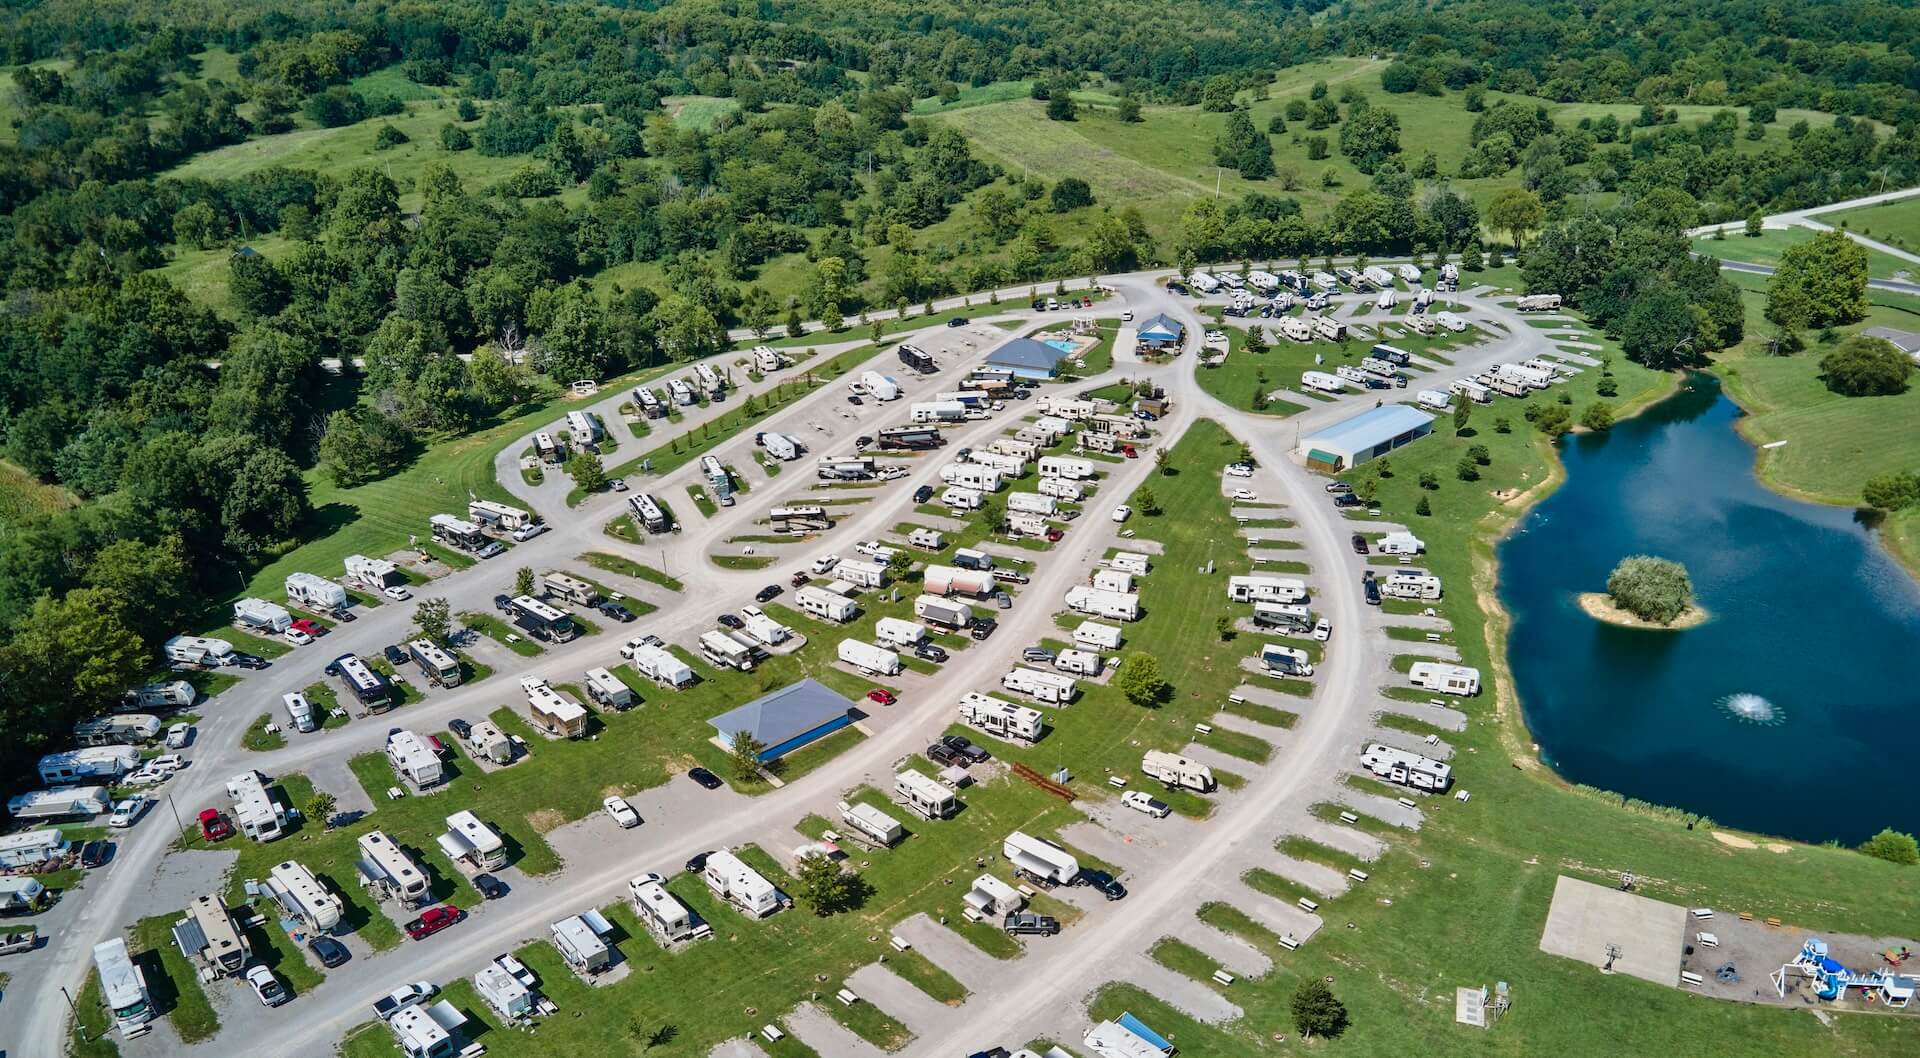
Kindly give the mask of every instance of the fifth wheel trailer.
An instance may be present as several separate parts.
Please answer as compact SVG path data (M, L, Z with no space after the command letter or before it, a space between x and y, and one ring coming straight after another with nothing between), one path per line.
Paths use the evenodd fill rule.
M917 771L907 770L896 774L895 801L924 818L931 820L949 818L959 810L959 803L952 789L928 775Z
M1466 697L1477 696L1480 684L1480 675L1477 668L1443 663L1415 662L1408 673L1409 681L1415 687Z
M1059 845L1015 830L1003 841L1003 854L1014 866L1017 872L1048 886L1071 884L1079 878L1080 868L1076 858Z
M868 675L893 676L899 673L901 666L899 655L894 651L861 641L843 638L838 644L837 653L838 659Z
M1038 710L979 693L967 693L961 700L958 708L960 719L974 728L1003 739L1028 743L1036 742L1044 732L1043 714Z
M934 595L966 594L983 597L994 592L996 585L995 574L984 570L972 570L943 565L933 565L926 568L923 575L923 585L925 592Z
M1382 593L1393 598L1432 600L1442 596L1442 583L1440 578L1424 571L1415 569L1397 569L1389 572L1381 586Z
M1089 460L1060 456L1048 456L1041 459L1038 465L1038 473L1043 477L1063 477L1073 480L1083 480L1092 478L1096 472L1095 464Z
M1327 393L1343 393L1347 387L1347 381L1338 375L1317 371L1304 371L1301 377L1301 384L1304 389Z
M1250 575L1228 577L1228 599L1235 602L1268 601L1286 603L1299 603L1308 600L1308 591L1304 582L1298 579Z
M1173 753L1161 751L1149 751L1144 754L1141 769L1143 773L1171 788L1181 788L1204 792L1211 792L1217 783L1208 765Z
M286 577L284 586L289 602L293 605L315 612L325 613L345 609L349 603L346 589L337 583L310 573L298 571Z

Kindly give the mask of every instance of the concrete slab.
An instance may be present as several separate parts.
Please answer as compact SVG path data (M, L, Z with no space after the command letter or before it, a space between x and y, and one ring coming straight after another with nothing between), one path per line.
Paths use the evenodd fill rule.
M1291 732L1286 728L1261 723L1236 714L1222 711L1206 722L1217 728L1245 733L1264 739L1275 746L1276 755L1283 750Z
M1204 764L1212 768L1244 776L1263 765L1228 754L1196 742L1190 742L1180 750L1181 754Z
M1110 864L1123 872L1141 866L1160 845L1157 841L1149 845L1137 844L1129 831L1132 821L1119 815L1120 825L1116 830L1090 821L1071 824L1059 830L1059 837L1069 847ZM1143 823L1152 822L1138 812L1123 810Z
M883 964L871 963L857 969L847 979L846 986L861 998L905 1024L916 1037L950 1038L962 1021L959 1009L936 1001Z
M1304 943L1320 930L1323 924L1319 916L1304 911L1291 902L1281 901L1236 882L1223 899L1282 937L1291 936L1294 940Z
M981 992L1007 980L1008 970L1016 960L1001 960L989 955L956 933L924 914L916 914L895 927L892 934L903 939L957 979L971 992Z
M1395 699L1382 700L1376 713L1396 713L1449 731L1464 731L1468 721L1466 714L1452 708L1417 702L1407 702ZM1428 756L1436 755L1422 750Z
M1186 924L1177 935L1182 940L1205 953L1237 976L1251 977L1264 976L1273 966L1269 957L1240 938L1195 920Z
M1393 799L1363 792L1341 785L1331 800L1335 803L1351 809L1358 814L1370 816L1392 825L1418 830L1423 822L1423 815L1419 810L1406 808Z
M1223 997L1213 985L1192 979L1160 965L1144 955L1135 955L1128 958L1124 969L1117 976L1144 989L1150 994L1203 1023L1217 1024L1239 1018L1243 1012L1240 1007Z
M1276 541L1269 540L1264 542L1270 546L1248 548L1247 553L1254 562L1305 562L1306 556L1299 547L1280 547L1272 546Z
M1235 687L1232 693L1238 695L1247 701L1285 710L1299 714L1303 713L1310 700L1280 692L1268 686L1250 683L1244 683Z
M842 1026L822 1009L809 1001L797 1007L783 1019L790 1033L821 1055L831 1055L839 1058L884 1058L884 1052Z
M1678 980L1688 926L1688 909L1562 875L1557 882L1540 943L1542 951L1603 968L1611 961L1613 972L1624 973L1663 985L1674 986ZM1762 974L1774 968L1751 967L1747 972Z

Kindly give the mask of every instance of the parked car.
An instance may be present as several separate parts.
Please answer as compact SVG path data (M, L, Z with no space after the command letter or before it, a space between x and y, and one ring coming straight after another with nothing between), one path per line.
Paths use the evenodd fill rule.
M944 663L948 658L948 654L945 649L935 644L926 643L917 644L913 651L915 657L937 663Z
M383 588L381 594L388 599L394 601L408 601L411 597L411 592L405 586L388 586Z
M1058 543L1064 536L1064 532L1057 528L1049 527L1044 534L1045 539L1051 543Z
M1226 473L1231 476L1246 478L1252 477L1254 472L1254 468L1248 464L1240 463L1231 464L1226 467Z
M716 775L703 767L693 767L688 773L689 778L708 790L720 789L724 784Z
M641 817L624 798L609 796L603 802L603 807L607 814L623 829L630 829L641 825Z
M956 735L946 735L941 738L941 743L959 754L969 763L982 763L990 759L990 754L983 748L973 743L967 737Z
M199 814L198 821L202 838L209 842L216 843L233 836L233 829L230 822L217 809L206 809Z
M458 738L464 741L471 740L472 725L467 721L460 718L453 718L448 721L448 726L451 732Z
M1055 651L1041 647L1034 646L1023 649L1022 656L1023 661L1041 664L1052 663L1056 657Z
M109 820L109 826L113 828L125 828L133 826L144 812L150 803L145 794L134 794L116 804Z
M862 398L856 394L849 394L846 399L849 404L857 406L864 404Z
M421 1004L438 992L437 987L429 982L419 981L396 989L373 1003L373 1011L380 1020L387 1021L402 1010Z
M326 936L314 936L308 943L308 948L326 969L336 968L350 960L351 954L348 948L336 939Z
M149 767L143 767L126 775L121 781L121 785L131 787L140 787L158 785L165 782L172 776L171 772L153 769Z
M913 495L913 499L915 503L926 503L932 498L935 492L934 488L930 485L922 485L916 489Z
M103 839L96 839L85 843L80 854L80 867L90 870L104 865L112 858L113 844Z
M291 994L265 965L256 964L246 970L245 979L263 1006L278 1007L291 999Z
M624 478L613 478L610 483L610 488L615 492L627 492L629 487Z
M741 618L731 613L721 613L717 619L719 624L730 629L740 629L744 627L744 623Z
M1156 799L1142 791L1130 791L1122 795L1121 803L1129 808L1155 818L1163 818L1169 815L1171 810L1169 805Z
M1327 619L1323 618L1317 621L1311 635L1315 640L1322 641L1326 641L1330 638L1331 630L1330 622Z
M630 623L636 619L636 615L623 605L611 601L601 603L597 608L605 615L621 623Z
M461 910L452 905L441 905L426 909L419 917L407 923L404 928L408 936L415 941L423 940L459 922L463 916Z
M1060 926L1056 918L1027 911L1010 912L1003 921L1003 928L1007 934L1052 936L1060 933Z
M897 703L897 698L893 693L882 688L874 688L866 694L867 699L883 706L889 706Z
M296 646L304 646L312 643L314 636L298 628L290 627L282 633L282 638L289 643Z
M383 650L383 656L389 664L396 666L407 664L410 658L406 651L397 645L388 645Z
M231 657L230 664L237 667L253 670L258 670L270 667L271 662L259 656L241 652L235 652Z
M937 742L928 746L925 753L929 760L942 765L958 765L964 763L964 757L956 750L942 742Z
M1128 520L1132 512L1128 505L1123 504L1115 507L1112 513L1112 521L1116 523L1123 523Z
M841 560L837 553L818 557L812 564L812 572L816 574L825 574L835 567Z
M548 531L549 527L543 522L536 522L516 530L512 535L514 540L518 542L524 542L532 539Z
M1377 583L1370 575L1363 578L1362 585L1366 604L1376 606L1381 604L1381 594Z
M1359 533L1353 533L1351 537L1351 545L1355 554L1364 555L1368 554L1370 550L1369 542L1363 534Z
M475 556L480 559L488 559L505 553L506 549L505 545L498 542L489 542L474 552Z
M763 603L769 602L782 594L784 589L776 584L771 584L762 588L756 595L756 601Z
M1256 493L1248 489L1241 488L1233 490L1232 497L1234 500L1247 501L1257 501L1259 497Z
M182 754L166 754L154 758L147 762L146 767L158 771L163 771L170 774L180 771L187 767L188 761Z
M1100 893L1109 901L1122 900L1128 893L1123 884L1107 872L1098 869L1082 868L1080 879Z
M493 596L493 604L496 609L503 612L509 611L512 606L512 596L505 594L497 594Z
M1328 483L1324 486L1324 490L1329 494L1336 494L1351 493L1354 488L1348 483L1340 481L1333 481Z
M690 874L697 874L703 871L710 856L711 852L701 852L693 855L683 864L684 872Z
M855 438L854 444L857 449L863 449L873 444L875 438L871 435L860 435Z
M165 745L169 748L178 749L187 747L191 740L193 729L192 725L187 723L177 723L170 726L167 730L165 738Z
M501 898L507 895L509 891L508 887L496 877L490 874L483 873L475 876L473 882L476 889L485 900L493 900Z
M997 619L990 617L983 617L976 620L969 632L971 638L977 641L986 641L997 627Z

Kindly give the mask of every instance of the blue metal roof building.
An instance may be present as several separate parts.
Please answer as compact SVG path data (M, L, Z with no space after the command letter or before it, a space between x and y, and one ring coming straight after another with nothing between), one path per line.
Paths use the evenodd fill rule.
M1156 346L1161 346L1179 343L1184 332L1183 326L1162 312L1141 323L1136 332L1139 341Z
M853 703L816 680L805 679L708 720L722 741L731 744L736 733L745 730L766 747L757 757L762 762L770 761L851 724Z
M988 366L1011 371L1015 377L1038 380L1051 379L1056 375L1059 363L1067 356L1066 352L1031 338L1013 338L996 349L985 359Z
M1407 405L1387 404L1357 414L1303 439L1299 445L1305 453L1309 468L1332 473L1350 469L1431 433L1433 417Z

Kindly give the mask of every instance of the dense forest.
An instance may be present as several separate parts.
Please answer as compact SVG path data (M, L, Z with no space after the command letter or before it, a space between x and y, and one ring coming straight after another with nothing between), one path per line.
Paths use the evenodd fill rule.
M694 0L626 4L308 0L277 3L9 2L0 57L10 68L0 160L0 448L8 461L86 502L0 529L0 727L17 757L147 672L156 640L183 627L245 573L319 532L306 497L310 474L363 483L565 381L716 353L734 325L759 332L1014 282L1195 261L1485 249L1546 228L1528 268L1665 351L1685 332L1694 357L1739 338L1738 303L1712 269L1692 263L1677 232L1688 225L1920 181L1920 11L1899 3L1630 0L1581 6L1506 0L1234 3L1211 0L940 3ZM1010 174L914 104L1001 82L1025 82L1053 120L1073 121L1076 89L1096 85L1125 120L1146 103L1230 114L1215 160L1273 191L1193 205L1174 240L1154 239L1135 201L1096 201L1084 181ZM225 145L395 118L409 102L361 82L382 71L453 101L433 138L448 162L389 177L374 154L344 174L283 167L182 178L174 167ZM1307 212L1271 164L1271 139L1296 121L1369 176L1325 211ZM1242 112L1279 70L1319 56L1389 56L1378 96L1318 86L1259 129ZM1395 98L1461 92L1474 119L1466 157L1406 156ZM157 271L184 250L229 254L222 312L195 302ZM1639 118L1559 121L1515 97L1638 105ZM1785 107L1839 115L1755 151L1739 143ZM798 254L808 262L805 290L779 297L757 282L767 261ZM733 102L710 126L676 123L663 101L694 94ZM450 161L467 156L517 160L501 180L467 181ZM1513 191L1483 208L1448 182L1512 177ZM614 284L602 271L644 263L660 281ZM1708 121L1680 123L1669 107L1684 103L1726 108ZM200 56L237 56L231 77L202 77ZM1637 294L1657 285L1667 304L1629 319ZM969 228L956 239L924 233L962 214ZM272 258L246 246L269 235L289 247ZM374 151L409 140L385 123ZM1622 248L1598 262L1590 250L1593 236Z

